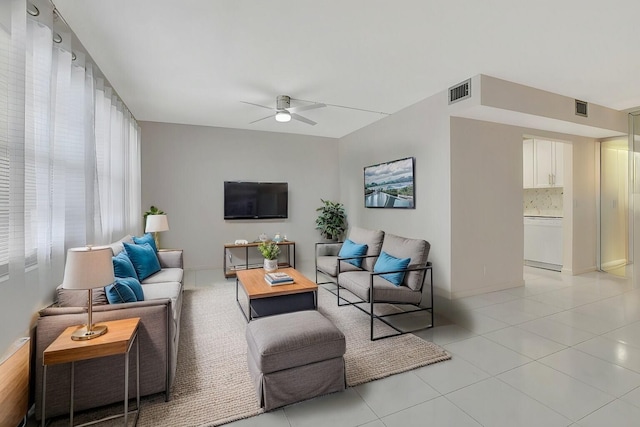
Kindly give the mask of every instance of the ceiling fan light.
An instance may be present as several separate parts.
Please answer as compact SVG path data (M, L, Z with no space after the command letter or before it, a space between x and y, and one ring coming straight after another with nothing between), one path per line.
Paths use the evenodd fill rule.
M291 119L291 115L286 111L277 111L275 117L276 121L281 122L289 122Z

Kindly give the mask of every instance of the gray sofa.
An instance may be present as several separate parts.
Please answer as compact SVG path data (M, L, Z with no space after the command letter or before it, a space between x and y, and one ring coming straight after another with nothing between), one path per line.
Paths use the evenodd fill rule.
M426 240L405 238L381 231L352 227L347 238L355 243L367 245L366 254L359 256L343 257L339 256L342 243L316 243L316 284L335 283L338 305L353 305L371 316L371 341L408 332L397 327L385 318L420 311L429 311L431 320L425 327L433 327L433 287L432 264L427 261L431 245ZM374 272L376 263L382 252L397 258L410 258L408 266L401 269ZM394 333L374 337L374 320L381 321L393 329ZM373 304L391 304L397 307L388 314L376 314ZM401 283L393 284L383 277L391 273L399 273L403 276ZM430 275L427 306L423 306L425 299L423 289L426 275ZM357 267L347 261L362 258L361 266ZM318 273L329 278L328 282L319 282ZM340 295L341 289L349 291L349 295ZM411 306L410 310L405 310L405 306Z
M93 323L126 318L141 317L138 336L140 348L140 392L142 396L164 392L167 401L175 375L180 329L183 287L183 257L181 250L161 250L157 252L161 270L141 282L146 300L119 304L108 304L103 287L93 290ZM36 417L41 418L42 378L43 373L42 360L43 352L67 327L86 323L86 291L68 290L58 287L57 302L41 311L36 327L35 352L35 383ZM75 363L75 389L74 410L79 411L122 401L124 385L124 357L118 355ZM47 367L46 418L69 413L70 363ZM135 397L135 354L134 350L130 370L130 397ZM123 242L134 243L130 235L110 245L115 255L123 250Z

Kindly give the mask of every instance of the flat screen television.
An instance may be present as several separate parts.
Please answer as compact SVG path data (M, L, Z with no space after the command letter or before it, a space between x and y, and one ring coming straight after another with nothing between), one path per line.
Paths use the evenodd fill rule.
M224 181L224 219L263 219L288 218L288 183L284 182L256 182L234 181Z

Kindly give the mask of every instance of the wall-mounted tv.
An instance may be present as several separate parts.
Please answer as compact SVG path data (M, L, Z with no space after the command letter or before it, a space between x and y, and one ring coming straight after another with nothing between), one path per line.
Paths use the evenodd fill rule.
M288 218L288 183L284 182L256 182L234 181L224 181L224 219L263 219L284 218Z
M414 175L415 159L410 157L364 167L364 195L365 207L370 208L396 208L415 209L415 182Z

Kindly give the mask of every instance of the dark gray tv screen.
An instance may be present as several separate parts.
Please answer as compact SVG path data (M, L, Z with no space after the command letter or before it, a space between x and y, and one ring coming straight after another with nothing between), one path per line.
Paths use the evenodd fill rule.
M257 182L235 181L224 181L224 219L263 219L284 218L288 218L288 183L284 182Z

